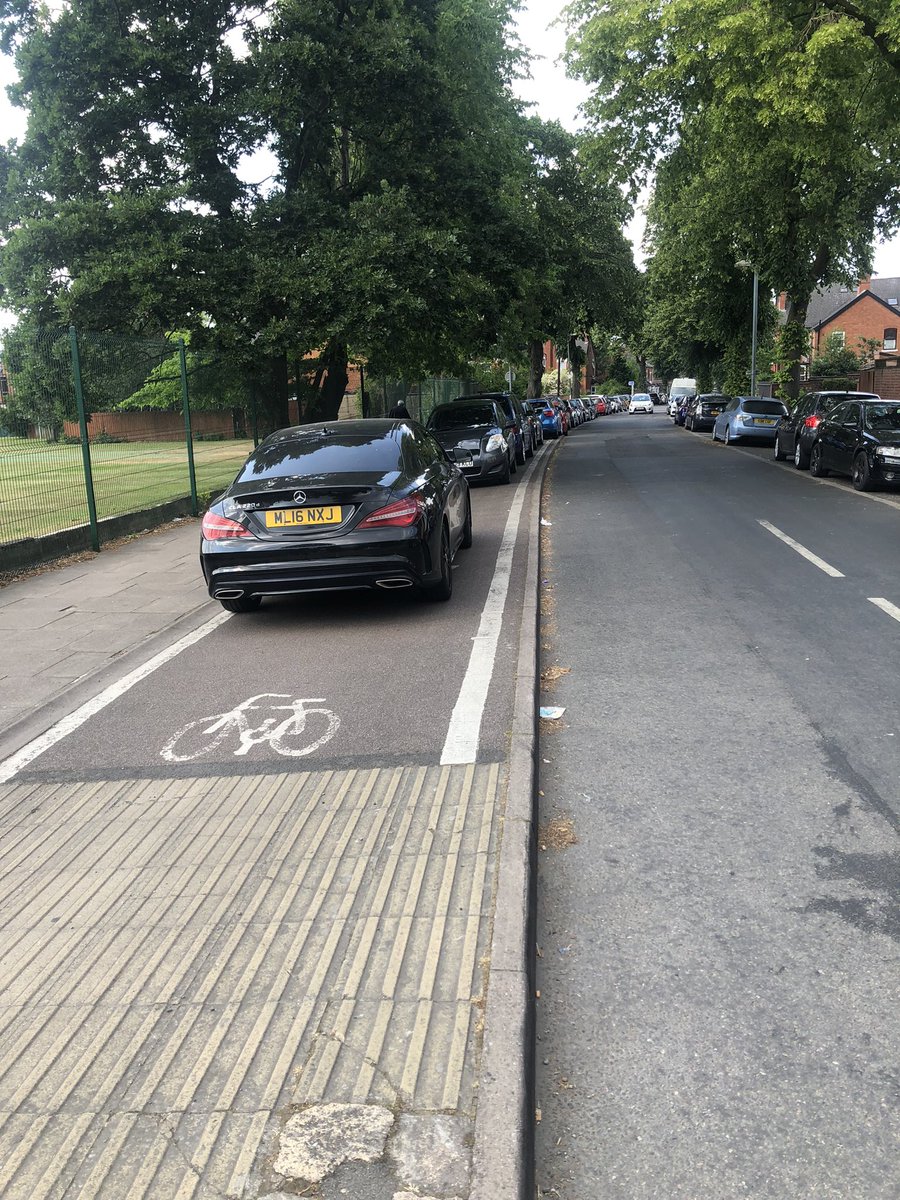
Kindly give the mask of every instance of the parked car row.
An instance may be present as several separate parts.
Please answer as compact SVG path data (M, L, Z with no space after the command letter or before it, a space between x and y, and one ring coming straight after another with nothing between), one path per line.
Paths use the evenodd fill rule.
M819 392L803 397L795 408L779 425L774 443L774 455L779 461L791 458L798 469L808 468L814 476L823 477L833 473L849 477L855 490L868 491L900 483L900 402L883 400L873 393Z
M596 416L593 406L580 400L560 399L526 403L507 392L488 392L459 397L434 408L424 425L405 417L327 422L281 429L262 442L247 459L233 483L212 503L201 524L200 562L210 595L235 614L256 611L265 596L370 588L388 589L417 588L424 597L445 601L452 594L452 562L458 550L472 545L472 509L469 488L473 482L505 484L545 440Z
M538 399L533 399L526 402L538 416L544 430L544 436L552 439L567 435L570 430L603 414L597 408L595 402L596 398L591 396L577 398L548 396Z
M715 392L679 400L672 420L694 431L710 429L714 440L730 444L737 441L769 441L776 461L792 461L797 470L809 469L817 478L832 474L848 476L857 490L864 491L900 484L900 402L882 400L877 394L841 391L818 391L805 394L791 410L777 399L758 397L733 397Z
M604 396L591 394L585 397L586 402L593 405L598 416L610 415L615 413L627 411L630 399L629 394L616 394Z
M880 400L876 394L832 390L807 393L799 398L798 402L777 429L774 444L774 453L776 460L781 461L792 458L797 469L807 469L810 465L812 446L818 436L818 429L828 413L839 404L847 401Z
M436 438L451 460L455 462L467 477L475 481L506 483L543 442L545 435L543 423L533 408L509 393L499 392L486 392L461 397L436 407L429 416L426 427Z

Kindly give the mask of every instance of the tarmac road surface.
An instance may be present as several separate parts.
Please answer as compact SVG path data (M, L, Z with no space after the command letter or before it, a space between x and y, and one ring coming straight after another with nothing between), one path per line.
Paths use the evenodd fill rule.
M742 452L678 430L660 416L596 423L555 462L549 482L543 665L571 668L542 699L567 708L561 723L541 740L537 1052L537 1194L557 1200L850 1200L895 1200L900 1192L900 1028L895 1015L900 986L900 730L897 701L900 655L900 524L896 496L873 500L770 462L771 451Z

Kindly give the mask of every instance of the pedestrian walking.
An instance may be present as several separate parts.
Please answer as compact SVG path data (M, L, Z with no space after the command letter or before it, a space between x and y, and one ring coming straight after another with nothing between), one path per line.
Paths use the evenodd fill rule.
M388 416L392 418L410 419L411 415L404 401L402 399L389 410Z

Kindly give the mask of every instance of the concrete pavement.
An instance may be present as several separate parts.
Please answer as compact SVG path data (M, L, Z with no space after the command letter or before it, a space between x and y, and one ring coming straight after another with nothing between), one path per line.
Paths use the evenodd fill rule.
M0 958L0 1192L5 1197L151 1198L298 1194L355 1200L519 1200L529 1190L531 1114L527 1054L532 986L529 964L539 491L545 459L535 465L524 508L527 585L506 614L519 627L516 708L506 761L251 773L49 781L23 774L0 784L0 923L7 937ZM107 687L222 611L207 597L197 565L197 522L188 522L0 590L4 697L0 758L7 759Z

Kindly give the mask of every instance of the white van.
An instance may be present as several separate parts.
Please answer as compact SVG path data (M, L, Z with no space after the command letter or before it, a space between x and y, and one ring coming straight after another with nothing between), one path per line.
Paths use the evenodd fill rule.
M697 394L697 383L696 379L683 377L673 379L669 392L668 411L669 415L674 417L674 414L677 409L680 398L684 396L693 396Z

